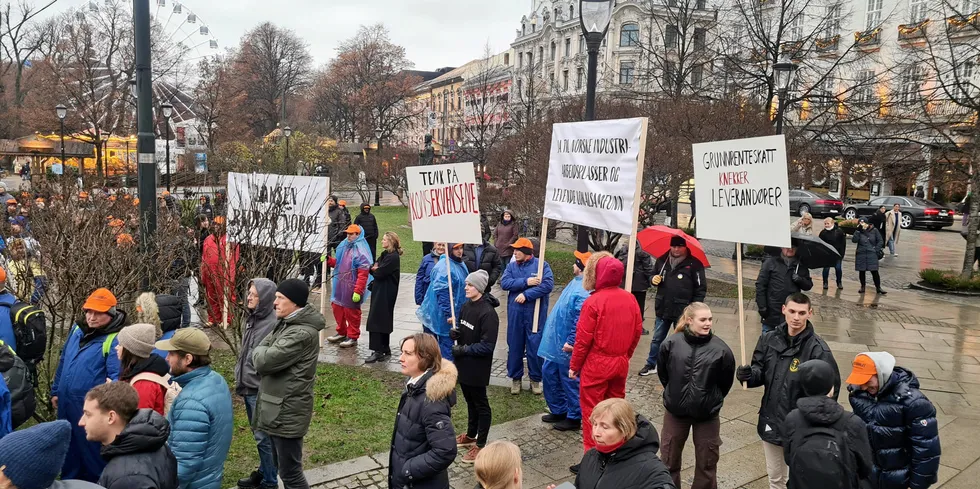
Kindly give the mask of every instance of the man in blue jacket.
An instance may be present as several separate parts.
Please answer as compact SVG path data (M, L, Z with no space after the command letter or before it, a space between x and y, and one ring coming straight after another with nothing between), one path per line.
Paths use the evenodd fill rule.
M86 394L92 388L109 380L118 380L120 365L115 349L118 344L116 336L126 323L126 314L116 309L117 300L108 289L101 288L94 291L83 305L86 324L72 326L63 347L50 394L53 407L57 410L57 418L69 421L72 431L68 454L63 462L62 479L79 479L91 482L98 481L106 463L101 456L101 443L87 441L84 428L78 425L83 409Z
M590 294L583 287L585 265L592 254L575 251L574 279L566 286L541 331L542 338L538 353L543 360L542 371L543 393L550 412L542 417L542 421L554 424L554 429L561 431L569 431L581 429L581 413L579 393L579 379L570 378L567 373L570 369L570 362L575 342L577 324L583 304Z
M508 301L507 316L508 320L507 341L509 350L507 363L508 377L512 379L511 394L516 395L520 393L524 371L524 360L526 356L532 393L540 395L543 391L541 387L542 373L541 359L538 355L538 348L541 341L541 332L533 333L533 319L536 301L540 299L539 329L545 325L548 309L549 295L555 286L551 267L545 262L542 276L538 276L538 259L533 254L533 243L526 238L520 238L511 245L514 250L514 261L508 264L501 281L501 287L508 292Z
M416 277L415 288L415 301L417 306L421 306L424 300L430 284L431 274L432 270L439 259L446 251L447 243L435 243L430 253L423 257Z
M0 341L9 346L16 352L17 347L16 340L12 322L10 318L10 309L13 304L17 302L17 298L7 289L7 277L4 269L0 266Z
M168 415L171 430L168 443L178 463L178 480L180 489L221 489L224 465L229 451L233 430L233 410L230 390L224 378L209 367L211 343L206 334L198 328L185 328L177 331L171 339L156 342L154 347L168 352L167 360L172 378L182 389L174 401Z

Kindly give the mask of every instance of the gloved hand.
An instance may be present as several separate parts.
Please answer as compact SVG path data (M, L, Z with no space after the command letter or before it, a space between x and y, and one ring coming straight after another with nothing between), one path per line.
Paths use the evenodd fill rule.
M358 303L360 303L362 298L361 294L355 292L352 297L353 302Z
M328 255L326 254L322 254L320 257L320 259L321 263L322 263L327 261Z
M456 358L464 356L465 356L465 347L461 345L454 345L452 348L452 353L455 359Z
M655 275L657 276L654 276L651 282L653 286L659 286L663 279L664 278L660 275Z
M458 340L459 338L459 333L458 329L452 328L449 332L449 337L454 341Z
M747 382L751 379L752 371L750 366L739 366L736 371L736 379L741 382Z
M798 274L794 273L792 276L792 280L793 282L798 284L802 279L801 278Z
M768 316L768 309L759 309L759 313L761 317L761 318L766 319Z

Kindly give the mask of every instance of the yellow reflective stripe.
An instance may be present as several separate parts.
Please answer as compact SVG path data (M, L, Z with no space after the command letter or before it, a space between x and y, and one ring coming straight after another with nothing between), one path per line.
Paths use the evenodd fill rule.
M2 340L0 340L0 346L7 346L8 349L13 353L16 355L16 353L13 349L13 348L8 345L6 345L4 341Z
M102 350L104 358L105 356L106 358L111 350L112 343L116 337L118 333L113 333L108 335L104 341Z

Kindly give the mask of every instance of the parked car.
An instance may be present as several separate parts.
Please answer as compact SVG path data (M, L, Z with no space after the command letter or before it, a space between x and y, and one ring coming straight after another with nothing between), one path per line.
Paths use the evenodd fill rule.
M789 200L791 213L801 216L805 213L809 213L815 217L838 216L843 212L844 204L841 200L825 194L803 190L791 189Z
M938 230L944 227L952 226L954 222L955 210L922 198L898 196L884 196L875 198L864 204L851 204L845 208L843 214L846 219L855 219L860 217L872 215L883 204L889 211L894 204L900 204L902 213L901 226L904 230L915 227L924 227L930 230Z

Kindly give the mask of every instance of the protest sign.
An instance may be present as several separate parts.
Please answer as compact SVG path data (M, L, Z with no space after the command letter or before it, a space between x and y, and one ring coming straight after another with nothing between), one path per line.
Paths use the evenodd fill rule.
M409 212L415 241L443 242L452 243L482 244L482 239L478 195L473 162L419 166L406 168L408 192Z
M634 207L637 197L637 185L641 136L645 136L645 118L626 119L554 124L544 213L543 217L624 234L633 234L635 230Z
M324 228L329 224L326 202L330 189L330 178L285 175L228 173L228 208L227 212L229 241L274 248L321 253L325 252L327 241Z
M693 144L693 156L696 199L698 203L697 238L780 247L790 247L788 170L784 135Z

